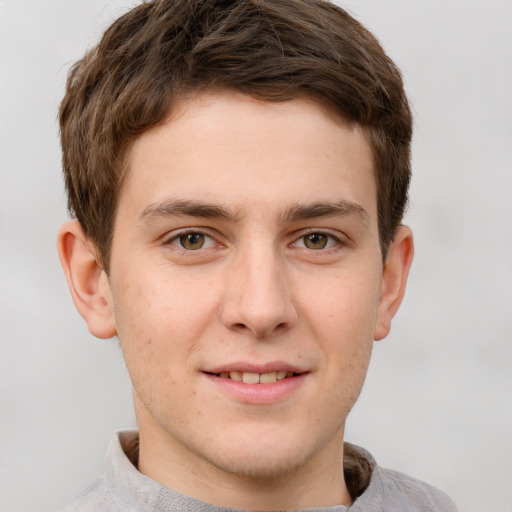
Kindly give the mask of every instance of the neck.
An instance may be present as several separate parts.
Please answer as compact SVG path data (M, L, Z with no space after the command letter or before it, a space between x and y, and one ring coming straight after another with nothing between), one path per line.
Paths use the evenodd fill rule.
M192 452L175 440L170 440L165 432L144 428L140 425L140 440L139 471L149 477L167 487L196 499L221 507L266 511L289 510L351 504L352 500L346 486L343 471L343 444L342 433L336 440L323 447L314 457L297 467L292 467L285 471L264 476L243 475L225 471Z

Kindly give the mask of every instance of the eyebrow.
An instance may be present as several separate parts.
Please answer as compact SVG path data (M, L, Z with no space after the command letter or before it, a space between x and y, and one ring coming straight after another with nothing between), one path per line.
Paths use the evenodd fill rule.
M219 205L199 201L185 200L163 200L145 208L139 216L140 222L158 218L189 216L201 218L218 219L229 221L237 221L240 217L240 210L231 210ZM285 210L281 216L281 223L291 223L318 218L340 216L356 216L361 218L365 223L369 221L369 216L366 210L356 203L345 200L334 202L316 202L305 204L294 204Z
M366 224L369 220L369 215L365 209L356 203L344 200L333 202L317 202L309 204L294 204L283 213L282 220L285 222L294 222L326 217L343 216L355 216L360 217Z
M238 215L238 211L231 211L221 206L213 204L195 201L185 200L164 200L164 201L147 206L139 216L139 220L144 221L148 219L159 218L185 216L190 216L204 218L215 218L229 221L233 221L237 219Z

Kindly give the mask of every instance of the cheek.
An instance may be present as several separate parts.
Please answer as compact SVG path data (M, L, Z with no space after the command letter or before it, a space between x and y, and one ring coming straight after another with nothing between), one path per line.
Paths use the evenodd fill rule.
M313 330L313 338L319 340L318 348L323 352L326 363L327 381L331 388L329 392L334 401L344 407L344 414L348 411L358 395L366 374L373 346L373 336L377 313L379 294L379 277L361 277L357 279L352 275L337 275L329 280L328 293L323 294L319 299L310 302L304 313L308 315L306 322Z
M359 276L339 273L324 279L321 286L318 280L313 284L304 290L304 294L301 301L303 313L308 319L308 323L323 333L321 337L342 343L358 343L367 337L373 339L373 331L376 319L379 299L380 280L370 274Z
M118 335L129 372L134 382L148 378L149 373L169 378L168 373L176 374L186 366L184 364L195 351L199 339L213 313L212 295L207 293L198 293L197 287L191 286L170 277L159 278L148 272L127 275L122 279L118 288L113 287L113 299Z

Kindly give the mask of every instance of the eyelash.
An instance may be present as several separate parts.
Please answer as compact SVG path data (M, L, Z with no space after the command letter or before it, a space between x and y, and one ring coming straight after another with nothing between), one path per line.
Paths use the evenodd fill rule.
M301 236L294 241L291 245L296 247L302 249L308 250L314 252L326 252L348 244L342 241L339 237L333 234L326 231L318 230L311 230L301 234ZM315 249L306 246L306 238L313 235L321 235L326 237L326 244L329 246ZM303 247L297 247L297 244L303 242Z
M340 237L334 235L326 231L318 230L312 230L302 233L290 246L299 249L314 252L325 252L348 245L347 242L341 240ZM175 233L170 237L163 241L163 245L173 245L178 249L187 252L196 252L202 249L208 249L219 243L211 235L200 229L189 229ZM184 237L188 235L200 235L211 242L204 242L209 245L205 247L202 245L196 249L185 248L180 241ZM326 237L326 247L321 247L316 249L306 246L306 238L313 235L320 235ZM300 242L303 246L299 246Z
M212 236L205 232L199 229L189 229L175 233L170 237L163 241L163 245L173 245L180 250L188 252L194 252L205 248L202 246L196 249L190 249L185 247L180 243L180 239L189 235L198 235L202 236L211 241L206 248L209 248L217 244L218 244Z

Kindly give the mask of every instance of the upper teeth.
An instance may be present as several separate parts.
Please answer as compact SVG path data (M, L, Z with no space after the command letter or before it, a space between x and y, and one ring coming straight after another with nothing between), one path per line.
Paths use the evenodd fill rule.
M262 374L250 372L231 371L229 372L221 372L219 377L226 378L231 378L232 380L241 381L248 384L267 383L273 383L284 378L293 376L293 372L281 371L276 372L262 373Z

